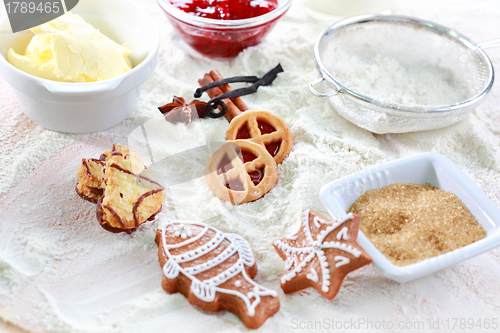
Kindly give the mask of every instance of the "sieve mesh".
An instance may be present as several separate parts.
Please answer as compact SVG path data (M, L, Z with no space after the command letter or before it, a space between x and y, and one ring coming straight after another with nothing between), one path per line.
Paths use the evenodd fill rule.
M485 54L476 44L460 34L440 26L424 21L394 16L381 17L375 19L366 19L344 25L334 26L319 39L316 48L316 58L321 71L327 82L323 81L323 91L332 90L330 83L342 92L329 98L330 103L340 115L361 127L376 133L390 133L416 131L440 128L461 120L481 101L491 86L493 78L491 63Z

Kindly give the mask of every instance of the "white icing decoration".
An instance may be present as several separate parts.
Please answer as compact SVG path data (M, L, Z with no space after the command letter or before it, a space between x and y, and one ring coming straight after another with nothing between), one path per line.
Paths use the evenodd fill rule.
M192 236L192 233L190 229L186 226L174 226L174 235L178 237L179 236L181 236L182 239L185 239Z
M336 237L338 240L342 239L346 240L349 240L348 232L348 228L347 227L343 227L339 233L338 233Z
M293 266L294 262L295 261L290 260L286 259L288 260L285 260L285 271L287 271Z
M209 227L207 226L205 226L204 230L198 234L198 235L187 240L183 242L176 244L170 244L172 245L163 244L166 246L165 251L168 252L167 250L174 248L178 248L187 245L196 241L202 237L203 237L206 232L208 231ZM166 224L162 230L163 234L164 237L165 235L165 231L169 224Z
M192 282L190 288L196 297L206 302L210 302L214 300L215 298L216 287L214 284L210 283L206 283L206 281L201 281L197 279L192 279Z
M297 274L301 272L304 267L315 257L315 252L312 251L305 259L296 266L293 270L286 274L281 278L282 283L284 283L287 281L289 281L294 278Z
M251 249L249 244L245 239L240 236L236 234L226 234L225 237L232 242L233 242L237 245L240 258L241 259L242 259L245 265L250 267L254 265L255 261L252 250Z
M313 221L316 227L317 228L319 229L321 227L320 222L321 224L325 224L328 222L324 220L316 216L316 217L313 218Z
M311 273L306 275L306 277L312 281L317 282L319 281L319 277L317 271L313 268L315 267L311 267Z
M325 242L322 247L325 248L336 248L349 253L356 257L356 258L360 256L361 255L361 251L352 247L353 246L348 245L338 242Z
M217 234L208 242L202 246L194 250L189 251L183 253L179 255L171 255L171 259L178 263L190 261L208 253L220 245L225 237L221 232L217 232Z
M292 279L299 273L317 256L320 264L322 285L322 292L329 292L330 276L329 265L323 249L335 248L341 250L350 254L357 258L361 255L361 251L347 244L340 242L324 242L324 239L332 232L340 226L353 218L353 214L350 213L339 219L320 232L315 241L310 230L310 210L306 210L303 217L302 226L308 246L299 248L291 246L279 240L274 243L277 248L288 254L308 254L292 271L287 271L292 267L287 259L285 262L285 273L281 280L283 284ZM337 233L336 238L339 240L343 239L348 241L348 228L344 227ZM311 267L311 272L305 276L312 281L319 282L319 276L317 271ZM348 258L341 256L336 256L336 267L344 265L350 262ZM313 222L316 228L320 228L322 224L327 224L328 222L318 217L314 217ZM288 236L287 239L295 240Z
M185 269L186 272L193 275L198 274L202 272L212 268L219 264L220 264L225 261L238 251L238 249L234 243L233 243L228 247L216 257L204 263L186 268Z
M214 301L216 292L235 295L243 300L246 305L247 311L249 316L254 316L256 308L260 302L262 296L278 297L276 292L256 284L246 273L244 266L250 267L255 264L253 253L247 241L240 236L235 234L224 234L215 229L200 223L188 222L181 222L169 221L168 223L160 227L162 238L162 243L168 259L162 270L167 278L172 279L178 276L179 272L183 274L192 281L190 288L193 294L202 301L209 302ZM200 281L194 275L213 268L222 263L235 254L238 253L239 258L235 264L217 275L208 280ZM239 291L217 287L240 273L247 282L253 286L253 289L246 295ZM225 239L229 241L230 245L226 249L210 260L204 263L194 266L183 268L178 263L189 262L216 249ZM206 243L193 250L172 256L169 249L177 249L201 239L205 235L209 229L215 232L215 236ZM178 244L166 244L166 238L165 234L168 227L172 226L176 237L186 238L192 236L192 232L188 225L198 226L204 228L198 235ZM241 287L241 281L237 280L234 284L237 288ZM187 236L183 237L183 233Z
M168 259L166 263L163 267L163 271L165 276L169 279L173 279L178 276L179 270L179 266L175 264L175 261Z
M337 261L335 267L340 267L340 266L348 264L350 261L349 259L343 256L335 256L334 260Z

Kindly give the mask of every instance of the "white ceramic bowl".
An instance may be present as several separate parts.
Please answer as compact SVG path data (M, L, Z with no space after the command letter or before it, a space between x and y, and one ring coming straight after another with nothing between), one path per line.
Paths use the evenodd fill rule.
M13 87L20 106L25 115L40 126L56 131L72 133L85 133L105 130L123 121L133 109L138 99L138 88L152 73L156 66L160 40L159 30L151 16L141 8L127 1L119 0L86 0L80 2L71 12L80 15L88 22L112 39L120 44L128 42L133 54L129 57L135 67L126 73L107 80L87 83L63 83L39 78L26 73L14 67L5 59L6 53L11 47L19 53L24 54L24 50L33 35L29 30L14 34L0 33L0 75ZM11 31L7 16L0 20L0 28L2 32Z
M452 162L444 156L436 153L428 153L402 159L363 171L327 184L320 190L320 199L332 215L337 218L343 216L350 207L365 190L384 187L393 183L404 182L423 184L427 182L434 186L454 193L466 206L475 217L487 233L487 237L462 248L413 264L405 266L397 266L393 264L359 231L358 238L359 245L372 257L374 265L386 276L398 282L406 282L429 274L492 249L500 245L500 211L482 191Z

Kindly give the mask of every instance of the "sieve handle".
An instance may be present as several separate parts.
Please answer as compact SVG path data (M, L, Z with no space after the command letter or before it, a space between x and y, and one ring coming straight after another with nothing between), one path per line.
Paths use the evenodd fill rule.
M320 83L324 80L325 80L324 77L322 77L314 81L309 84L309 90L316 96L324 98L333 96L339 93L338 87L337 89L335 86L335 90L331 92L325 93L321 93L317 91L314 87L316 85Z
M500 46L500 38L496 39L495 39L479 43L478 44L479 47L483 49L491 47Z

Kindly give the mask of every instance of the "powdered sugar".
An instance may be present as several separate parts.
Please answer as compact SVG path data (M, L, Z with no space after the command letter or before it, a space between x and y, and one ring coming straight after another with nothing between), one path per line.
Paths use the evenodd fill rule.
M428 65L427 66L418 64L406 67L399 63L397 59L378 54L369 61L356 57L351 56L344 59L337 58L332 67L332 74L351 90L379 101L384 101L384 105L403 108L410 106L424 106L421 111L425 111L426 107L434 108L441 105L452 105L467 100L471 95L469 89L462 85L456 74L447 69Z
M441 33L425 28L425 24L419 25L400 22L396 20L365 22L335 30L324 37L321 42L319 55L327 70L341 83L355 92L379 101L389 106L402 109L419 106L423 111L441 106L453 105L467 100L477 94L488 84L485 67L482 59L461 44Z

